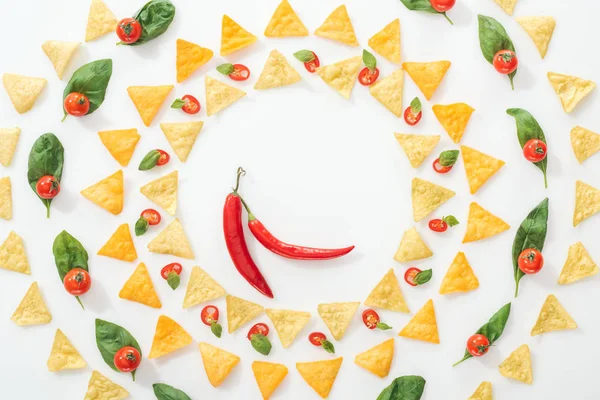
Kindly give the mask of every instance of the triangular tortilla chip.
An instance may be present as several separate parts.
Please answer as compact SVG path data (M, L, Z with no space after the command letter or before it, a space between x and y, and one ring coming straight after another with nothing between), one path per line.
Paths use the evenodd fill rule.
M437 145L440 139L440 135L433 135L429 136L425 135L405 134L395 133L396 139L404 151L410 163L413 168L418 168L431 153Z
M349 99L360 69L362 62L362 58L359 56L343 60L334 64L323 66L316 68L316 71L323 81L340 93L344 98Z
M288 62L283 54L276 50L272 50L256 83L254 89L260 90L280 87L293 84L301 80L301 76L299 74Z
M344 303L340 303L318 304L318 312L321 318L328 328L334 338L338 341L342 339L356 312L361 302L346 302Z
M195 71L200 67L208 62L213 56L213 51L207 48L204 48L194 43L181 39L177 39L176 44L176 60L177 82L180 83L187 79Z
M126 223L119 226L102 248L96 253L99 255L105 256L124 261L131 262L135 261L137 258L137 253L130 231L129 224Z
M161 123L160 126L171 146L181 162L186 162L191 151L197 137L203 127L203 123L201 120L196 122L168 123Z
M455 104L443 105L434 105L432 109L436 117L451 138L455 143L459 143L465 131L471 115L475 110L465 103L453 103Z
M238 356L206 343L199 343L199 347L202 357L204 366L209 382L214 387L219 387L231 372L234 367L239 363L240 359Z
M562 285L572 283L582 279L596 275L598 273L599 269L581 242L578 242L569 247L567 260L564 265L557 283Z
M205 80L205 92L206 98L207 116L210 116L219 112L246 96L246 92L228 85L212 78L206 75Z
M463 243L473 242L491 237L510 229L510 225L483 208L474 201L470 205L467 227L463 241Z
M576 323L560 303L554 295L549 295L546 299L539 314L537 321L531 331L531 336L539 335L543 333L555 331L578 329L578 327Z
M263 399L269 399L270 397L288 374L288 369L285 365L267 362L255 361L252 364L252 368L256 382L262 395Z
M391 338L364 352L355 356L355 363L359 366L376 375L382 378L386 377L389 373L394 355L394 339Z
M216 299L225 296L226 292L219 284L202 269L198 266L194 266L190 275L183 303L183 308L188 308L204 302Z
M11 162L15 152L17 144L19 140L21 130L17 127L13 128L0 128L0 164L5 167L9 166Z
M121 166L126 167L129 163L138 142L141 136L138 133L137 129L133 128L133 129L102 131L98 132L101 141L106 148L113 157Z
M390 75L377 81L369 87L369 93L398 118L402 117L403 113L403 107L402 100L404 80L404 72L401 67Z
M119 294L120 298L125 299L143 304L153 308L161 308L162 305L154 288L152 280L144 263L140 263L128 280L125 283Z
M149 127L167 97L172 89L174 85L164 85L160 86L131 86L126 89L130 98L134 104L145 126Z
M533 375L530 351L529 347L525 343L512 352L507 359L504 360L499 366L500 373L505 377L517 380L531 385L533 382Z
M37 282L33 282L29 288L21 302L10 319L17 325L21 326L47 324L51 322L52 317L44 301L38 286Z
M116 215L120 214L123 208L124 196L123 171L121 169L112 175L81 191L81 194L89 200L113 214Z
M537 17L522 17L516 18L516 20L530 36L538 50L542 59L544 58L548 50L548 46L552 38L556 23L555 18L543 16Z
M227 15L223 15L222 22L222 30L220 56L225 56L240 50L254 43L258 38L244 29Z
M440 343L433 301L430 299L417 313L402 330L399 334L399 336L419 340L436 344Z
M155 238L147 245L150 252L162 254L168 254L183 258L190 259L194 259L194 254L188 239L182 225L178 219L175 219Z
M33 106L36 100L46 85L47 81L46 79L42 78L29 77L15 74L4 73L2 77L4 87L14 107L18 113L22 114L30 110Z
M297 370L305 381L317 394L323 398L327 398L332 388L343 360L343 356L335 359L310 362L297 362L296 365Z
M380 31L374 35L368 40L368 44L373 50L393 63L400 63L401 57L401 48L400 25L399 19L395 19L387 25Z
M267 37L278 37L301 36L308 36L308 31L300 19L287 0L282 0L276 9L270 21L265 30L264 35Z
M187 331L172 319L162 314L158 319L151 349L148 358L151 359L160 357L182 348L192 343L192 338Z
M480 187L484 185L490 177L494 175L501 167L505 165L505 162L466 146L461 146L461 150L466 174L470 189L470 193L474 194L478 191Z
M418 222L422 220L448 200L454 196L455 192L440 186L436 185L431 182L418 178L413 178L412 185L412 200L414 221Z
M402 293L396 276L393 269L390 269L371 292L364 302L365 306L381 308L393 311L406 313L410 312L409 308L406 303Z
M48 359L47 364L48 370L51 372L55 372L63 370L85 368L87 364L80 354L60 329L57 329L52 347L51 353Z
M0 179L0 218L6 220L12 219L12 189L10 177L4 177Z
M226 295L226 305L228 328L228 333L232 333L252 320L264 312L263 306L232 295Z
M454 259L445 276L440 286L439 293L442 295L458 292L467 292L479 288L479 281L468 262L464 253L463 252L459 252Z
M22 238L13 231L11 231L5 241L0 246L0 268L26 274L31 274L30 265L25 250Z
M597 189L581 181L576 181L576 197L574 214L573 219L573 227L577 226L581 222L594 215L600 211L600 190Z
M178 176L178 171L176 170L160 178L154 180L146 184L140 188L140 192L155 204L161 207L170 215L174 216L177 208Z
M111 381L99 372L94 370L88 384L88 389L84 400L121 400L130 396L127 390Z
M395 260L399 262L406 262L418 260L431 257L433 254L422 239L417 231L415 227L414 227L404 232L403 236L398 249L394 257Z
M117 21L114 15L102 0L92 0L88 16L88 19L86 29L85 41L88 42L104 35L108 33L115 32L117 25Z
M402 64L404 69L419 88L428 101L430 100L436 90L443 80L447 72L451 65L451 61L438 61L436 62L427 62L423 63L415 62L406 62Z
M513 13L514 8L518 0L495 0L495 1L508 15L512 15Z
M492 384L490 382L484 381L478 387L474 393L470 396L468 400L493 400L492 394L493 394L492 388Z
M571 144L576 157L580 164L600 150L600 135L580 126L576 126L571 131Z
M311 314L308 312L278 309L265 309L265 312L271 320L281 342L284 348L288 348L292 343L296 337L308 323L311 318Z
M595 88L596 84L592 81L572 76L552 72L548 72L547 75L548 79L554 90L560 99L565 112L569 113Z
M341 5L332 12L314 33L317 36L333 40L352 46L359 46L358 39L357 41L352 23L350 19L345 5Z
M59 79L62 79L64 71L70 60L81 43L75 42L47 41L41 47L53 65Z

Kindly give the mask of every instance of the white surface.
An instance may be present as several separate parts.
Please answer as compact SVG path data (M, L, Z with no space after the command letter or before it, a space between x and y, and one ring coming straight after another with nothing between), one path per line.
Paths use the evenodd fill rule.
M327 331L316 312L318 302L362 301L390 267L401 277L406 268L392 259L403 232L413 226L410 193L411 178L421 176L458 192L436 215L454 214L462 224L441 236L426 229L427 219L416 225L435 255L417 265L435 270L431 284L416 289L400 284L413 314L430 298L434 299L441 342L439 346L397 337L396 356L389 376L382 380L354 365L353 356L397 334L412 315L380 312L394 331L370 332L362 325L358 312L344 339L336 344L337 354L345 358L330 399L372 399L397 376L416 373L427 380L424 400L467 399L483 379L493 382L495 399L595 399L600 395L596 382L600 317L595 308L600 301L597 278L561 288L556 282L570 245L581 239L593 257L600 262L598 216L574 229L571 224L576 178L600 187L600 155L579 166L571 150L569 132L576 124L599 131L597 89L570 116L564 113L546 78L547 71L567 73L600 82L600 62L593 46L600 33L596 19L600 4L589 1L521 1L514 15L553 15L558 24L546 58L543 62L528 35L491 0L461 1L450 14L457 25L451 27L443 17L410 12L397 0L345 1L361 44L395 17L401 18L403 61L452 60L452 67L431 102L424 102L424 120L412 129L381 106L358 84L347 102L294 59L291 53L303 48L315 49L324 65L358 54L362 51L313 36L295 39L267 39L261 35L279 0L207 2L177 1L177 19L163 37L139 48L116 47L112 34L82 46L60 82L40 46L45 40L83 40L89 1L34 1L0 1L5 14L0 29L2 52L0 71L48 78L48 85L30 113L18 116L4 92L0 95L1 127L21 126L22 135L12 166L0 172L13 180L14 220L0 223L0 240L13 229L24 238L32 270L31 277L0 270L0 324L2 399L82 399L93 368L130 390L133 399L152 399L151 384L161 381L182 389L194 399L260 399L251 369L253 359L285 363L291 371L272 399L318 399L296 371L295 362L331 358L305 340L311 330ZM218 341L199 320L200 306L184 311L181 306L191 266L200 265L231 293L270 307L312 311L314 317L290 349L284 350L275 334L270 334L274 347L269 358L256 353L245 338L248 326ZM121 222L134 223L140 211L152 204L139 193L139 186L174 169L180 170L179 216L197 253L195 261L185 261L181 288L173 292L159 276L160 268L175 258L150 254L145 246L172 218L135 241L140 259L131 264L95 255ZM223 201L233 183L238 164L248 169L240 189L256 215L278 236L292 242L320 246L357 245L351 256L328 262L293 262L268 253L246 232L251 252L274 290L276 300L270 301L251 288L236 272L226 250L221 225ZM474 196L470 196L461 160L448 176L435 175L430 166L433 156L413 171L392 132L442 134L436 152L455 147L431 112L431 104L465 102L476 108L462 143L507 161L507 165ZM225 12L260 39L254 46L227 59L248 64L254 76L240 85L249 95L220 115L207 118L204 110L195 119L169 108L167 103L189 92L199 97L204 108L204 74L223 80L213 68L224 61L218 56L221 16ZM165 358L143 361L135 381L106 367L94 343L94 319L100 317L127 327L148 355L157 318L163 313L177 320L194 336L194 344ZM116 218L83 198L78 192L121 168L100 142L96 131L136 127L143 137L125 174L126 191L124 212ZM128 85L175 84L175 39L180 37L214 49L217 55L193 77L176 86L150 128L145 127L125 91ZM515 300L510 250L517 227L529 211L547 195L551 198L545 269L537 277L523 279L519 298ZM114 71L103 106L91 116L60 122L62 91L72 72L81 64L108 56L114 60ZM27 157L33 141L43 132L54 132L64 144L66 161L61 195L52 203L52 218L46 221L44 208L26 183ZM89 253L94 286L83 298L85 311L61 288L50 249L54 238L63 228L82 241ZM508 80L496 74L480 53L477 32L477 13L493 16L504 24L517 49L521 64L512 93ZM154 147L170 150L158 123L200 119L206 123L185 166L175 159L166 167L142 173L135 168L145 153ZM504 113L508 107L524 107L538 119L549 141L549 190L544 190L541 172L522 158L516 137L514 120ZM507 301L514 301L506 332L487 356L451 369L451 364L462 357L465 340ZM252 89L270 49L280 49L303 77L302 83L282 89L258 92ZM470 201L476 201L511 224L511 230L484 242L461 245ZM223 386L215 390L208 383L196 343L206 341L238 354L243 360ZM8 320L32 281L38 281L54 319L50 325L21 328ZM532 337L528 334L548 293L554 293L580 326L579 330ZM158 310L117 298L122 285L140 261L147 263L164 308ZM457 251L465 252L480 281L480 289L464 295L438 296L439 284ZM83 371L48 373L46 363L56 328L61 328L90 365ZM497 366L516 346L528 343L533 355L534 384L529 386L507 380L498 373ZM313 32L340 1L292 2L308 29ZM107 0L109 6L119 18L130 15L144 2ZM421 93L406 75L405 104ZM378 56L383 77L398 68ZM223 299L214 303L225 313ZM264 315L256 320L272 324Z

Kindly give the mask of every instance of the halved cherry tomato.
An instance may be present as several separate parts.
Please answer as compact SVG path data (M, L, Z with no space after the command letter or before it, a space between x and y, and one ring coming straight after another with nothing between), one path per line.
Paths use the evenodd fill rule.
M177 263L170 263L162 268L161 271L161 275L166 281L168 278L170 273L174 273L178 275L180 275L182 271L182 267L181 264Z
M473 334L468 340L466 344L467 351L474 357L478 357L482 356L488 352L490 345L490 343L487 337L481 334Z
M90 108L90 104L89 100L87 96L81 93L77 92L72 92L66 96L63 104L65 112L70 115L78 117L83 116L87 114Z
M251 340L252 336L256 334L261 334L264 336L268 336L269 332L269 328L266 324L262 323L258 323L253 326L252 326L247 335L247 339Z
M60 191L60 185L58 181L54 176L50 175L45 175L38 180L36 184L36 192L40 198L45 199L52 199L58 195Z
M430 1L432 8L441 13L450 10L455 5L456 1L457 0L430 0Z
M250 76L250 71L245 65L241 64L233 64L233 72L232 72L228 75L232 80L237 81L243 81L247 80Z
M182 97L182 100L186 102L185 103L181 108L185 113L190 114L195 114L199 112L201 108L199 101L193 96L191 95L187 94Z
M133 18L123 18L117 25L116 32L118 36L122 43L129 44L136 42L140 37L142 33L142 27L139 21Z
M415 267L411 267L406 271L404 275L404 279L409 285L413 286L417 286L417 284L415 281L415 277L421 272L423 272L421 270Z
M408 106L410 107L407 107L404 113L404 119L407 124L411 126L413 126L417 124L421 119L422 115L422 111L419 111L416 115L412 113L412 107Z
M64 280L64 286L67 292L75 296L79 296L84 294L90 289L92 281L90 276L88 272L81 268L73 268L65 275Z
M518 266L521 271L526 274L536 274L542 269L544 261L543 256L537 249L529 248L522 251L518 259Z
M542 140L536 139L531 139L527 141L523 147L523 152L524 156L528 161L536 163L541 161L546 158L547 152L547 145Z
M509 50L499 50L494 56L493 61L493 65L497 71L501 74L509 74L513 72L517 69L518 65L518 60L516 55L513 51Z
M161 221L161 216L159 212L153 209L146 209L141 213L141 217L142 217L147 220L149 225L156 225L160 223Z
M377 79L379 75L379 71L378 68L374 68L374 70L370 70L369 68L365 67L360 72L358 78L359 82L364 86L368 86L374 83Z
M141 356L139 352L136 348L129 346L125 346L117 351L114 357L113 361L115 366L119 371L124 372L131 372L137 369L141 362Z
M440 164L440 160L438 157L433 163L433 168L437 173L444 174L450 171L453 167L454 166L443 166Z
M313 74L320 65L320 61L317 55L313 52L312 52L314 59L310 61L306 62L304 62L304 65L307 71Z
M392 328L384 323L380 322L380 318L377 312L371 309L368 309L362 312L362 318L363 322L367 328L372 330L378 328L376 329L387 330Z
M157 150L160 154L160 156L156 163L157 166L162 166L168 163L170 159L170 155L166 152L160 149L157 149Z
M432 219L429 223L429 227L432 231L437 232L445 232L448 228L448 224L444 221L441 219Z
M210 326L214 323L218 322L219 318L219 311L217 307L211 305L207 305L202 309L201 314L201 320L205 325Z
M310 343L318 347L323 347L324 350L330 353L335 354L335 350L334 346L326 337L323 333L319 332L312 332L308 337Z

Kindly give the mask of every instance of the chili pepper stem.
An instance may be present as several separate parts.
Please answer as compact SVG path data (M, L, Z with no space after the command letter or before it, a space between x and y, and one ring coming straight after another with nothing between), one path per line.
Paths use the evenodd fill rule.
M240 181L242 176L244 176L246 172L242 167L238 167L237 171L236 184L235 188L233 188L233 192L236 194L237 194L239 187Z
M249 222L256 220L256 218L253 214L249 208L249 207L241 195L237 194L240 199L242 203L242 204L247 212Z

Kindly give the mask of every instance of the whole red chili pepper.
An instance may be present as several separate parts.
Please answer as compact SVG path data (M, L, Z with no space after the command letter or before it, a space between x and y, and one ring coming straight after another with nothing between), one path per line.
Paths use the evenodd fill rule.
M269 298L273 298L273 294L265 279L252 259L246 244L243 231L242 216L242 200L238 193L240 178L246 173L240 166L237 171L237 176L236 185L232 192L226 198L223 213L223 227L226 244L231 258L237 270L247 281L251 285L261 293Z

